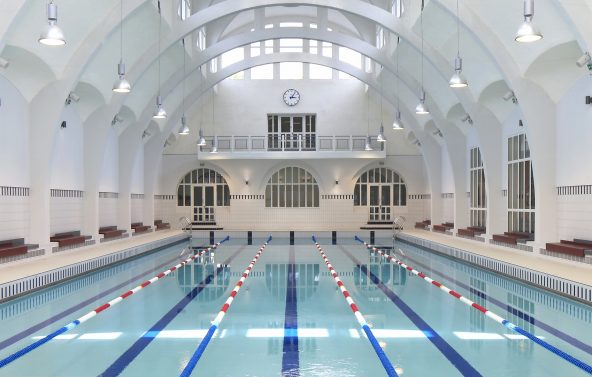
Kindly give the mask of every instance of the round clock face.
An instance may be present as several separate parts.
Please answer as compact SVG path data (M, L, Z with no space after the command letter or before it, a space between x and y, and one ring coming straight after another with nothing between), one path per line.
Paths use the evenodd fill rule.
M300 94L297 90L293 89L289 89L285 91L283 95L283 99L286 104L290 106L294 106L299 102L300 98Z

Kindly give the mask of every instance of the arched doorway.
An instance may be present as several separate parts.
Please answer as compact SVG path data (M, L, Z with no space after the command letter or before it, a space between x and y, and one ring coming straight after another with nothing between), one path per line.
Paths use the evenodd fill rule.
M215 207L230 206L230 192L226 181L222 175L214 170L205 168L199 168L187 173L179 183L177 198L179 207L192 207L192 221L201 224L215 224Z

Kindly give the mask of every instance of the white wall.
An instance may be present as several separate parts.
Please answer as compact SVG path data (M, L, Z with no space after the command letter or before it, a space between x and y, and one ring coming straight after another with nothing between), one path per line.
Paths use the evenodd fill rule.
M556 134L557 156L556 168L557 176L557 186L573 186L592 185L592 171L589 162L592 158L592 106L584 104L585 95L592 95L590 90L592 78L588 75L578 81L566 94L557 106L557 130ZM557 215L558 225L558 238L563 239L570 239L575 238L592 239L592 194L577 194L575 192L569 195L557 195L558 211Z
M73 105L64 107L61 120L66 122L66 128L58 130L53 150L53 155L51 163L51 176L50 187L53 189L78 190L84 190L83 159L83 126ZM55 127L60 128L60 124L56 124Z
M29 129L28 110L27 103L16 88L0 74L0 173L0 186L21 187L29 187Z
M106 147L104 154L100 178L99 189L100 192L119 192L119 149L117 132L112 127L108 132Z

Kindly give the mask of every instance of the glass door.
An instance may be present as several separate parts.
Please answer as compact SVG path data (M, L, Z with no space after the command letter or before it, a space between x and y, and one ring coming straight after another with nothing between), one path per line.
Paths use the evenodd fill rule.
M390 206L391 202L391 196L390 185L369 185L368 199L369 205L369 221L373 222L382 221L390 221L391 217L391 210Z
M215 223L214 209L215 197L215 191L213 185L209 185L207 186L194 186L193 194L194 212L194 221L200 223Z

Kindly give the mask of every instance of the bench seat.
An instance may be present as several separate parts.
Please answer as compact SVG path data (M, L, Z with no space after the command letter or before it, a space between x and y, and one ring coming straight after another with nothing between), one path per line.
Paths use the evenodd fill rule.
M20 245L16 246L8 245L3 245L1 246L0 247L0 257L5 257L18 255L27 253L28 249L26 245Z
M80 244L84 244L87 239L91 239L91 237L89 236L80 235L80 231L71 231L69 232L57 233L49 239L52 242L58 242L59 247L75 245Z
M151 227L146 225L143 225L143 223L132 223L131 226L134 231L135 234L145 232L151 229Z
M116 230L108 230L100 232L98 233L103 234L104 238L104 239L113 238L119 237L125 233L125 230L120 230L114 229Z
M458 229L458 235L466 236L470 237L474 237L476 233L475 231L468 228L466 229Z
M592 245L588 246L580 246L569 244L564 243L561 240L561 243L546 243L546 250L548 251L565 254L580 257L585 257L586 251L592 249Z
M518 239L516 237L504 234L494 234L492 237L493 240L499 242L503 243L512 244L516 245Z
M432 228L433 231L440 232L445 232L450 229L449 227L442 225L433 225Z
M168 229L170 229L170 223L166 223L161 220L155 220L154 225L156 226L157 230Z

